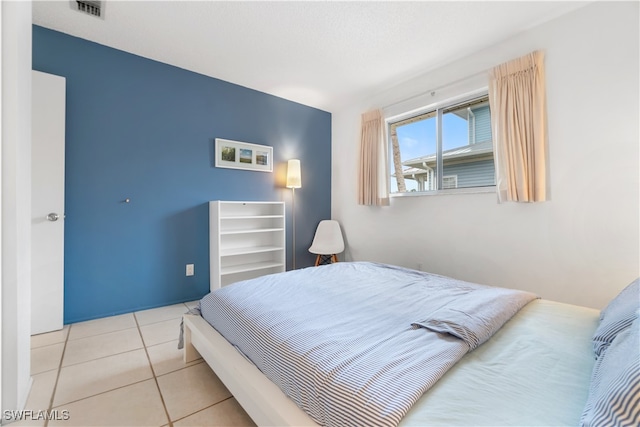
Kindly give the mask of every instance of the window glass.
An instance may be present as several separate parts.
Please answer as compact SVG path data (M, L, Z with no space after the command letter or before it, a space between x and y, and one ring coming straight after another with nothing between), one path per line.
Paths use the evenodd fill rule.
M398 153L394 152L393 141L392 145L391 168L392 173L391 192L400 192L427 191L435 189L436 149L436 114L426 114L412 119L404 121L395 128L397 136L391 135L391 139L397 138ZM396 170L402 170L401 174L396 175Z
M391 183L391 193L424 192L445 189L490 186L495 185L495 174L492 145L489 102L486 95L463 103L444 103L442 107L390 124L389 131ZM442 165L442 177L439 176L438 165ZM439 137L441 141L441 148L437 149ZM441 127L437 127L440 119Z

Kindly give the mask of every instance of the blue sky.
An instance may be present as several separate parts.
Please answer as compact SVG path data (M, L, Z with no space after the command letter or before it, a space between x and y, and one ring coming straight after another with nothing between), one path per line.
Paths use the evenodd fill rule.
M436 153L436 116L428 119L398 127L396 128L402 161ZM459 147L468 144L468 128L467 121L452 113L443 114L443 150ZM417 183L413 180L405 180L407 191L417 190ZM393 177L391 180L391 192L397 192L397 182ZM394 174L393 159L390 155L390 173Z
M436 153L436 118L434 117L429 119L398 127L397 132L401 155L403 161L421 156ZM468 134L467 121L451 113L443 114L443 150L464 146L468 144Z

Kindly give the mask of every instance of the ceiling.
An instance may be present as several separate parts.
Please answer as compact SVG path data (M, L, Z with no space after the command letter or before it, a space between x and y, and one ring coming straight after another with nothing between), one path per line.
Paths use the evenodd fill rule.
M358 1L106 1L101 19L73 10L74 0L33 1L33 23L45 27L148 58L264 92L327 111L333 112L357 98L386 88L511 37L520 32L582 6L588 2L524 1L495 2L491 1L388 1L380 2Z

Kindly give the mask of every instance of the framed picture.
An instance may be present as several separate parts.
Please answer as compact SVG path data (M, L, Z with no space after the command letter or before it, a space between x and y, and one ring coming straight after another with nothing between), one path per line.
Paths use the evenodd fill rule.
M269 172L273 172L273 148L268 146L217 138L215 140L215 166L223 168L242 169Z

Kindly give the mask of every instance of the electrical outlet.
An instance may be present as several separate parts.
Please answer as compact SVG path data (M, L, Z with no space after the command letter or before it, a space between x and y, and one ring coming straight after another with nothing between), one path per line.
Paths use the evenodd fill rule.
M194 274L194 264L187 264L186 267L186 276L193 276Z

